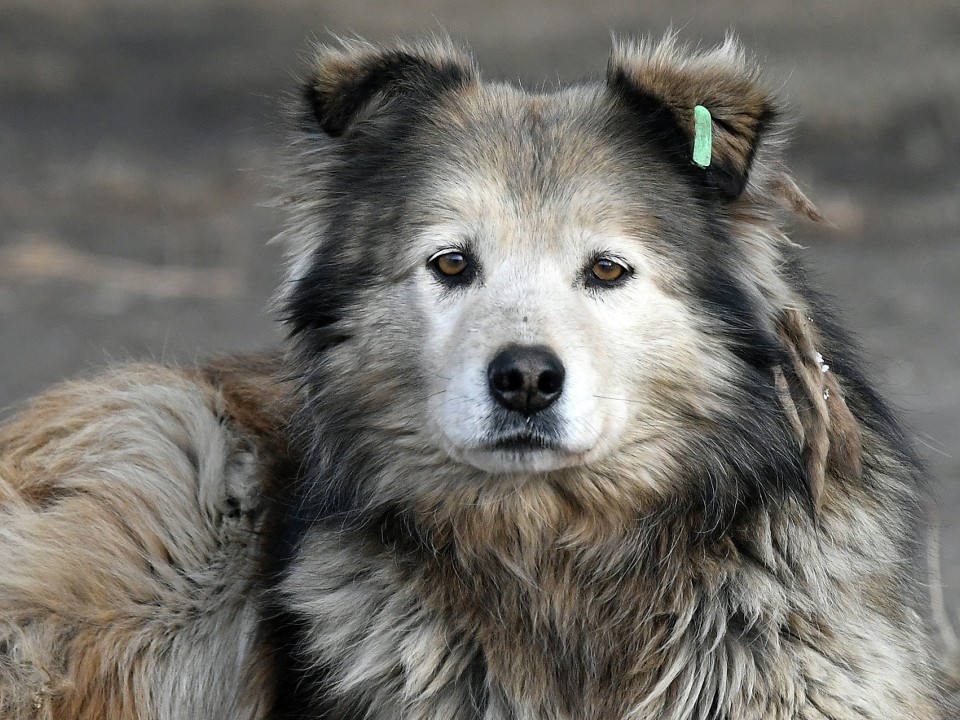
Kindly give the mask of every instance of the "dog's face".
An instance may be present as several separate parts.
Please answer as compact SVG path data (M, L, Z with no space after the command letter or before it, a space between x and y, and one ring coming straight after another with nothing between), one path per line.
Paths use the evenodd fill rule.
M535 96L506 85L481 83L470 59L444 45L384 50L358 43L323 52L310 84L298 182L292 268L283 300L314 402L339 418L323 431L343 434L342 446L371 437L369 457L384 453L383 434L390 435L391 453L410 449L422 457L440 457L490 474L543 473L573 466L599 467L626 452L634 469L645 462L675 476L686 454L717 465L725 461L718 434L761 457L783 427L771 370L783 357L773 318L778 294L776 253L734 237L734 224L766 223L760 187L772 185L767 167L754 165L776 111L732 47L677 59L670 43L659 48L621 47L611 61L606 82ZM714 118L712 164L706 169L691 164L695 104L709 104Z
M431 159L426 184L415 200L417 230L404 246L404 262L411 270L407 303L416 309L422 333L421 363L426 401L426 427L433 442L454 458L489 472L541 471L594 462L618 450L630 429L631 443L663 421L654 410L657 386L681 383L692 389L702 383L695 325L678 290L678 270L657 247L664 235L703 232L696 217L679 216L670 209L690 203L679 178L656 156L627 158L604 126L604 98L585 90L534 98L501 86L470 97L454 96L444 109L446 127L429 129L441 151Z

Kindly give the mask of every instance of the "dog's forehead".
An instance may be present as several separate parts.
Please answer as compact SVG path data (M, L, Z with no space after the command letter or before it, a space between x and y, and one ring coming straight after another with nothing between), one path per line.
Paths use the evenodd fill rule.
M655 221L658 198L682 191L667 165L641 148L629 148L617 134L611 104L598 86L575 87L548 94L531 94L509 85L482 85L455 95L439 106L422 132L424 145L432 147L432 172L427 173L424 198L447 217L506 224L560 225L604 233L634 234L634 230L647 228Z
M587 182L596 176L614 174L619 163L611 145L604 141L596 93L588 89L559 92L555 94L533 95L509 86L494 85L477 87L474 92L458 95L440 109L434 119L440 128L439 158L450 178L466 180L482 176L518 197L535 195L545 199L569 191L581 181Z

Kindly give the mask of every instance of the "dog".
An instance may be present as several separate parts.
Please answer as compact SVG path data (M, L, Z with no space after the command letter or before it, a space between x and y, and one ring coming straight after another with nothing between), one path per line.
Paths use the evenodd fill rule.
M57 388L25 405L0 431L0 707L4 718L258 718L544 720L937 718L943 711L916 572L923 472L904 431L866 378L854 344L809 282L782 225L790 213L820 218L782 164L786 112L733 38L711 50L691 50L670 36L660 41L616 41L604 80L537 94L482 79L472 56L443 38L381 46L351 39L320 48L294 117L287 274L278 298L289 340L276 355L215 360L198 369L135 365Z

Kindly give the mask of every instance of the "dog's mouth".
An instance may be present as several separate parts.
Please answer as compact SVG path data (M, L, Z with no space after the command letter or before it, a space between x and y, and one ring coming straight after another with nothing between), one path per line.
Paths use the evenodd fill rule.
M490 452L522 453L547 450L562 450L562 446L555 440L536 432L523 432L498 437L490 440L481 445L481 449Z
M493 475L535 473L543 473L582 464L588 459L596 444L595 438L587 438L588 442L582 442L582 438L570 438L564 418L551 410L531 416L523 416L518 413L494 413L488 416L484 431L477 436L463 439L458 442L445 442L445 450L454 459Z
M456 457L479 469L493 473L516 473L549 471L576 463L576 454L571 452L559 439L548 434L531 430L498 433L490 436L481 443L469 449L464 448L456 453Z

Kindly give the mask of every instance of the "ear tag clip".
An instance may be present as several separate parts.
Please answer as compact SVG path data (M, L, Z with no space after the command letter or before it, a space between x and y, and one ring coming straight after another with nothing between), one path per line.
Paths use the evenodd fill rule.
M708 109L701 105L696 105L694 109L695 130L693 156L693 163L702 168L708 167L711 163L712 149L712 118Z

